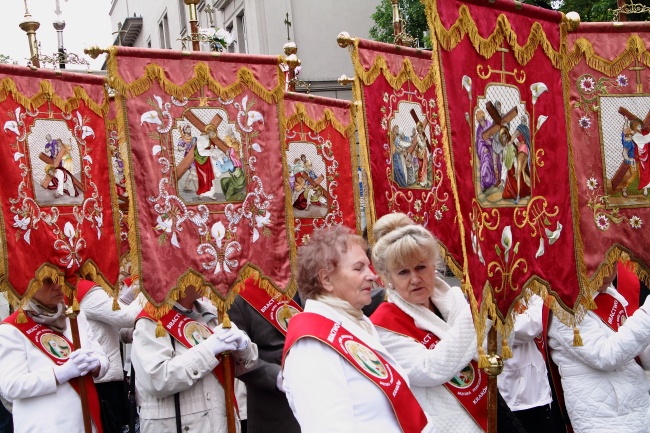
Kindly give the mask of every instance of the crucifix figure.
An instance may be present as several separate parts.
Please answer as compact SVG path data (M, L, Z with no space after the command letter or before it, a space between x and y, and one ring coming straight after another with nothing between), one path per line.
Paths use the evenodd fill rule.
M290 20L289 19L289 15L287 11L286 16L284 22L287 28L287 40L290 41L290 28L292 24Z
M623 107L619 107L618 113L624 116L627 120L624 125L621 137L623 149L622 154L623 160L617 172L613 175L611 180L612 190L616 190L622 184L622 197L628 197L628 188L634 180L638 178L638 190L642 190L644 196L648 196L648 188L650 188L650 169L649 150L647 144L650 143L650 110L646 115L645 119L641 119Z

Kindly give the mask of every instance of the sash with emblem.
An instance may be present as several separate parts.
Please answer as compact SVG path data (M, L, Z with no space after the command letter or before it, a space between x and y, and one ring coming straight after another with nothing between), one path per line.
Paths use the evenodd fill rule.
M161 317L160 320L165 329L174 339L182 344L185 348L189 349L199 344L214 333L208 327L192 319L173 309ZM220 362L213 370L213 374L224 389L225 389L224 365ZM136 321L143 318L156 322L156 320L152 317L143 309L136 319ZM234 380L235 374L234 369L234 365L232 365L231 377L233 382L230 389L234 389ZM233 391L232 400L235 404L235 408L238 410L238 406L236 398ZM221 361L221 354L216 357Z
M478 368L478 364L473 360L448 382L444 385L457 399L475 421L483 430L487 431L488 418L487 395L487 374ZM433 349L440 340L435 334L421 329L416 326L413 318L392 303L385 302L380 305L371 317L372 322L377 326L402 335L413 338L429 349Z
M19 313L18 310L6 318L3 323L11 325L18 329L30 342L57 365L64 365L68 360L69 356L75 349L73 344L63 335L44 325L38 324L30 317L26 315L26 323L20 323L16 320ZM103 433L101 418L100 401L91 374L84 376L71 379L69 383L78 394L80 393L80 381L84 380L91 418L95 426L97 433Z
M304 312L295 316L291 321L291 325L288 331L283 353L283 362L294 343L301 338L314 338L329 346L349 362L362 374L378 386L389 400L399 424L405 433L412 433L421 432L427 424L426 415L402 377L383 357L343 327L339 323L315 313Z
M255 280L248 278L245 283L245 288L239 294L243 299L281 333L286 336L289 320L298 313L302 312L302 308L293 300L278 292L275 296L271 297L267 291L255 284Z

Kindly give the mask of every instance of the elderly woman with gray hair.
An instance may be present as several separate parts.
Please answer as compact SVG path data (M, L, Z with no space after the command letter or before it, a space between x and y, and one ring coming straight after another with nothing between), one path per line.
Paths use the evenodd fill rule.
M302 433L329 432L378 432L387 433L432 431L425 414L410 390L405 373L381 344L374 326L363 314L361 308L371 302L371 289L376 276L370 268L370 261L366 254L367 242L342 225L315 230L309 242L298 249L298 285L300 294L306 301L304 311L294 316L290 321L284 351L284 388L290 405L301 427Z
M373 227L375 243L372 253L372 263L387 287L388 301L379 306L370 318L377 328L381 342L407 373L413 392L438 432L479 433L487 430L487 376L477 365L476 334L469 305L460 287L450 287L438 274L441 262L437 239L425 228L415 223L406 214L395 213L382 216ZM499 417L499 432L514 432L521 428L511 414ZM501 398L500 406L509 412ZM515 426L505 425L514 422Z

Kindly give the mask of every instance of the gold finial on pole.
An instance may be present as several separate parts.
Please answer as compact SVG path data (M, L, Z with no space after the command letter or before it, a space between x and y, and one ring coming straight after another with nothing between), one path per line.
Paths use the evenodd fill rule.
M351 37L349 33L344 31L344 32L339 33L337 37L337 41L338 45L342 48L345 48L349 46L354 44L355 39Z
M198 22L197 5L200 0L184 0L185 5L189 5L189 15L190 29L192 40L192 48L195 52L200 50L200 46L199 39L195 36L198 35Z
M28 0L24 0L25 10L24 21L19 24L20 28L27 33L28 40L30 52L30 60L32 65L36 67L40 67L38 47L38 43L36 37L36 30L40 27L40 23L32 19L32 17L28 10L27 1Z
M402 23L399 10L399 0L391 0L392 6L392 20L393 24L394 36L397 43L397 40L400 36L402 32Z

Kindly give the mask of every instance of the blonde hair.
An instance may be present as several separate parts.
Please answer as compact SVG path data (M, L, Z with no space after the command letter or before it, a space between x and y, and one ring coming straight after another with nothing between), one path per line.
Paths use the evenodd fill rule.
M392 213L383 216L374 224L373 231L375 242L372 252L372 260L375 270L384 276L388 275L390 269L403 266L415 259L422 260L433 258L434 267L441 268L441 262L440 253L437 239L426 229L409 218L405 213Z

